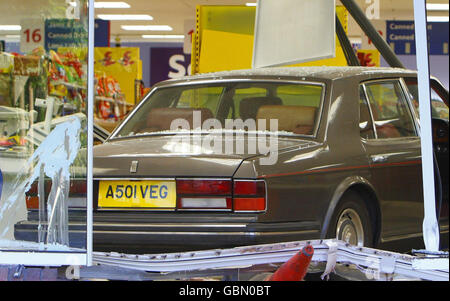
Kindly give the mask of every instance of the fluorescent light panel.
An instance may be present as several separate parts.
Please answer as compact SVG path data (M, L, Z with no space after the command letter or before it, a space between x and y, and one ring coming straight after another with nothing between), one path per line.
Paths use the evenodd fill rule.
M7 31L19 31L21 30L21 26L19 25L0 25L0 30Z
M427 3L426 6L427 10L432 11L449 11L449 4L439 3Z
M173 28L167 25L122 25L121 28L125 30L136 31L171 31L174 29Z
M128 3L124 2L95 2L94 5L95 8L130 8L130 6ZM70 5L74 7L76 7L78 3L74 2L70 2Z
M132 14L128 15L124 14L113 14L109 15L105 14L98 14L97 17L104 20L153 20L153 17L149 15L143 15L135 14L137 15Z
M449 22L449 16L427 16L427 21L430 22Z
M184 35L142 35L142 38L151 39L184 39Z
M246 6L257 6L257 3L246 3Z

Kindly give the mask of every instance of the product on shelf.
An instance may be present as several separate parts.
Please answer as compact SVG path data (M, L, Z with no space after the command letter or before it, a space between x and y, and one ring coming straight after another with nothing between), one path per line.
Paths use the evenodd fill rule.
M50 56L48 72L48 85L49 95L61 98L63 105L62 115L70 114L82 111L85 109L86 89L86 76L85 67L82 62L84 61L86 54L84 48L60 48L58 52L51 50L49 54Z
M126 107L127 106L120 88L118 81L111 76L107 76L104 74L96 74L96 118L105 121L112 122L116 122L121 120L125 116L127 112Z
M6 73L0 73L0 106L10 106L12 102L12 87L13 83L11 75Z
M19 108L15 108L4 106L0 106L0 152L21 152L26 151L28 146L27 142L24 138L25 131L29 128L30 113L24 110Z
M40 57L31 55L23 56L19 55L15 55L14 58L14 75L31 76L39 76L41 72L41 63L40 65L41 60Z

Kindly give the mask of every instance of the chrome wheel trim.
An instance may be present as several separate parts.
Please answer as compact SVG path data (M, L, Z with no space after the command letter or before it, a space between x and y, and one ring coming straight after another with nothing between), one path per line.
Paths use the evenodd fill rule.
M360 218L357 212L351 208L347 208L340 214L337 225L336 231L336 235L337 239L344 241L353 245L364 247L364 229Z

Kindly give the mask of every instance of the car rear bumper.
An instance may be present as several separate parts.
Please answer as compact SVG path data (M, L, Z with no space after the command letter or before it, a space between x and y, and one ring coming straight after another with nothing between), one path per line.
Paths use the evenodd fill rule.
M189 251L222 248L288 241L316 239L320 237L320 227L318 223L312 222L295 222L263 223L257 221L255 216L250 215L234 216L227 215L197 214L178 215L174 214L130 214L117 216L113 220L114 212L98 215L94 215L93 232L94 251L110 251L136 254L170 252ZM69 238L71 247L86 248L86 223L79 219L69 221ZM20 222L15 225L15 240L37 241L38 220L31 220Z

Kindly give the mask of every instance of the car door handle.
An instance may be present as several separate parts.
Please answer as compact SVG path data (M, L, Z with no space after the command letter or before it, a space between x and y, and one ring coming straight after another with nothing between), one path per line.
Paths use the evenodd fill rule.
M374 163L379 163L387 161L388 157L389 156L383 155L374 155L372 156L371 157L371 161Z

